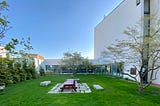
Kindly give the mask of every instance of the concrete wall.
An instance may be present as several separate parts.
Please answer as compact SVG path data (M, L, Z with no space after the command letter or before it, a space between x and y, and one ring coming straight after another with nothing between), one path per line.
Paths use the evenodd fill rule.
M151 14L155 15L159 20L160 18L160 0L151 0ZM154 74L153 77L154 78L155 78L157 79L153 81L153 83L158 84L160 84L160 68L159 70L156 70ZM156 78L155 76L156 73ZM156 72L157 71L157 74Z
M60 65L61 61L61 59L45 59L44 63L47 65Z
M39 72L41 66L43 69L44 67L42 64L44 60L38 59L39 58L34 58L35 66L36 71Z
M43 66L46 71L48 69L45 69L49 66L51 69L58 68L54 66L57 66L61 64L61 59L45 59L43 63Z
M151 14L156 14L156 16L160 18L160 0L151 0Z
M141 3L137 6L136 4L136 0L125 0L120 4L108 15L95 27L94 34L94 59L99 60L104 58L101 57L101 51L102 53L105 49L105 46L109 46L115 43L116 38L117 39L121 40L122 39L126 39L126 37L123 33L127 26L132 26L139 22L144 15L144 0L140 0ZM157 18L159 18L160 20L160 0L153 0L149 1L151 2L151 15L156 14ZM124 69L124 71L130 73L130 68L133 67L133 64L127 64L126 62ZM160 71L158 71L156 79L153 83L160 84ZM143 32L143 22L141 28L142 34ZM128 76L124 76L124 77L128 77L129 78ZM104 60L100 60L102 61Z
M35 65L35 69L38 73L40 69L40 67L44 68L44 57L38 54L28 54L32 57L33 57Z
M108 15L95 27L94 34L94 59L97 59L101 57L101 52L103 51L105 46L108 46L114 43L116 39L125 39L125 35L123 33L127 26L131 26L135 24L135 23L139 21L143 13L142 12L142 6L140 6L144 3L142 3L137 6L136 5L136 0L124 0L121 4L116 7L118 8L116 8Z

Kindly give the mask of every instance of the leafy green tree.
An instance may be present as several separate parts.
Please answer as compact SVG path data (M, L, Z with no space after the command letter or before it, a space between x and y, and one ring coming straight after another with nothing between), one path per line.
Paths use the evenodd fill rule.
M17 81L25 81L26 79L26 74L24 69L22 69L22 64L19 58L17 58L14 63L14 69L17 74L17 77L19 77Z
M81 61L81 64L77 67L80 67L77 69L84 70L86 71L86 73L89 72L89 73L93 71L94 70L94 66L87 58L83 58Z
M8 5L6 1L2 1L1 3L0 1L0 42L1 40L1 39L5 37L5 34L6 32L9 28L8 24L9 22L7 19L7 14L6 16L5 11L9 10L7 9L8 7Z
M0 82L2 83L9 84L13 83L12 78L13 80L12 76L11 71L12 67L10 70L10 66L8 65L10 65L10 61L9 58L0 58Z
M91 70L92 64L88 61L90 60L83 58L85 57L82 57L80 53L76 52L70 53L71 52L68 52L64 53L64 56L61 62L61 66L62 68L70 71L74 74L79 70L84 70L82 69L86 70L87 73L90 68Z
M40 76L45 76L45 69L44 71L43 67L40 66L40 71L39 69Z
M160 20L154 15L149 17L150 23L150 25L148 26L143 26L148 28L145 28L149 30L149 31L148 35L143 35L141 29L142 25L140 24L144 22L141 22L139 23L134 26L128 27L127 28L124 32L124 33L128 39L126 40L118 40L117 43L114 44L106 48L106 51L103 52L103 56L104 55L107 57L114 58L115 60L122 61L126 63L130 63L130 64L134 65L137 74L134 76L127 73L123 72L123 74L127 75L134 79L136 81L140 92L144 92L142 91L151 84L153 80L155 80L160 67L160 63L159 65L160 59ZM148 80L148 83L144 83L144 81L147 77ZM146 19L144 18L142 21L143 21Z
M21 38L23 39L19 39L13 38L9 41L11 42L6 43L5 48L7 53L7 57L5 58L1 58L0 56L0 82L3 82L7 84L13 83L17 83L17 82L26 80L27 79L35 78L37 75L37 73L35 72L33 60L28 54L29 51L33 49L33 48L31 45L30 38L28 37L27 39ZM1 44L1 40L5 37L5 33L7 32L10 27L9 26L9 21L7 20L7 16L5 12L7 11L9 6L6 1L1 1L0 4L0 46ZM23 49L18 49L21 48Z

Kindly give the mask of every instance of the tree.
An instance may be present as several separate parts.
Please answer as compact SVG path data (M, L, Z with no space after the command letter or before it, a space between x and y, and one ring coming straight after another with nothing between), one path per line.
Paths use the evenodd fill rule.
M30 40L29 36L27 40L26 40L23 38L19 40L20 39L12 38L9 42L5 44L5 48L7 53L7 57L5 58L0 57L0 82L4 82L5 84L16 83L20 81L25 81L23 80L34 78L36 77L36 73L34 68L34 64L32 59L28 54L29 51L33 49L30 42ZM7 11L9 6L6 1L2 1L1 3L0 1L0 46L2 42L1 40L5 37L5 35L6 33L10 27L9 26L9 21L7 20L7 16L5 12ZM21 48L23 49L20 49Z
M78 67L79 70L85 70L85 71L90 73L91 72L92 72L94 68L92 63L86 58L83 58L81 63Z
M142 21L146 20L145 18L141 20L141 22L136 24L135 26L127 27L127 28L124 32L127 38L126 40L117 40L117 43L112 45L108 47L106 47L106 49L102 54L111 58L113 58L117 61L133 64L134 68L136 69L137 73L135 76L133 76L127 73L123 72L122 73L129 76L134 79L137 83L139 88L140 93L141 92L152 83L152 81L156 79L156 76L159 70L158 70L160 67L159 61L160 63L160 20L153 15L149 17L150 23L148 26L144 26L149 32L146 37L144 34L143 34L141 26ZM148 79L148 83L145 82L146 78Z
M75 52L73 53L67 52L63 54L65 55L64 56L61 62L61 67L62 65L63 69L70 71L72 71L72 73L76 73L76 71L78 68L78 66L83 62L81 61L83 57L82 57L80 53Z
M45 76L45 71L41 65L39 70L40 76Z
M87 58L82 57L80 53L76 52L70 53L71 52L68 52L64 53L64 56L61 62L61 68L62 66L64 70L65 69L69 71L72 71L72 73L76 73L78 71L76 70L81 70L82 68L82 67L87 71L91 66L92 65Z
M9 65L11 61L7 58L0 58L0 82L2 83L9 84L13 83L12 78L13 80L11 72L11 69L9 69L10 66ZM8 66L9 66L9 67L8 68Z
M6 30L7 31L10 27L8 25L9 21L7 19L7 15L4 14L4 11L9 10L7 9L8 7L8 3L7 5L6 1L2 1L1 3L0 1L0 40L4 37L5 37Z

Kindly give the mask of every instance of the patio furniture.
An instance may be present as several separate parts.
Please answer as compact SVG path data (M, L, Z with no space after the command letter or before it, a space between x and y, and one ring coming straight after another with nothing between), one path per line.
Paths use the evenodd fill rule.
M74 80L78 82L81 80L79 78L75 78L73 79L66 79L69 80Z
M97 84L94 84L93 87L97 90L103 90L104 88Z
M40 83L40 86L46 86L50 84L52 82L50 81L44 81Z
M73 79L68 79L60 86L61 92L66 89L73 89L76 93L77 89L76 91L77 88L76 85L77 81Z

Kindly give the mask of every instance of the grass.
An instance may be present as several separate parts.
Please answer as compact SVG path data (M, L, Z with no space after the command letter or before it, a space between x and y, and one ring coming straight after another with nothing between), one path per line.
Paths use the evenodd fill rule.
M65 81L65 79L73 77L72 75L51 75L49 76L41 77L38 79L22 82L19 83L15 85L11 85L7 87L5 91L0 95L0 106L159 106L160 102L160 89L155 87L151 87L147 88L143 94L140 94L137 89L137 85L134 83L128 82L124 80L104 75L74 75L75 78L80 78L81 83L85 82L88 84L92 91L92 93L86 94L81 93L63 94L49 94L47 93L52 87L58 83L61 83ZM40 82L46 80L51 80L52 82L49 86L41 87L39 85ZM98 84L105 88L104 89L103 91L98 91L93 88L93 84Z

